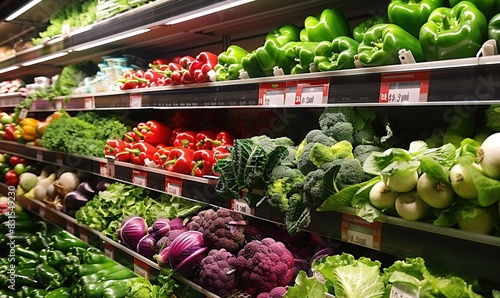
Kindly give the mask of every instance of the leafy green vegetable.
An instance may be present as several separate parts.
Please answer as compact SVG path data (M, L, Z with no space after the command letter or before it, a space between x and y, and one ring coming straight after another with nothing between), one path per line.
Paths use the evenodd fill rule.
M327 290L326 286L322 283L315 277L307 277L307 275L304 271L300 271L295 280L294 286L288 287L287 291L283 297L286 298L310 298L323 297Z
M74 88L78 87L80 83L84 81L85 77L95 74L97 70L95 66L92 61L86 61L78 63L69 65L63 68L57 79L54 84L53 91L53 96L63 96L72 94Z

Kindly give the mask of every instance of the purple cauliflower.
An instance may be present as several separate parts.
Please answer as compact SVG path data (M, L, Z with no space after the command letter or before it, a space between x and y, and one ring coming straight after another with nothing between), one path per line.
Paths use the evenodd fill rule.
M237 280L234 266L235 256L224 249L217 250L213 248L206 257L200 263L199 282L202 287L220 296L224 296L231 293L237 286Z
M254 295L264 292L269 292L275 287L288 285L294 276L294 258L291 252L285 246L282 242L277 242L271 238L266 238L261 241L254 240L246 244L239 252L236 259L235 264L236 269L241 281L245 286L249 294Z
M220 209L216 211L210 209L199 212L196 216L192 217L190 221L187 225L187 229L202 232L206 246L210 249L219 249L223 248L230 252L235 252L245 243L245 237L244 233L246 224L243 215L226 209Z
M284 287L277 287L268 292L264 292L259 294L256 298L282 298L283 296L287 291L288 290Z

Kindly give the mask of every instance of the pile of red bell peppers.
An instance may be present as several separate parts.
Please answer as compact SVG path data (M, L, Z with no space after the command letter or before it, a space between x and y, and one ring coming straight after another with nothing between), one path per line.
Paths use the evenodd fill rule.
M216 81L214 69L218 62L218 55L204 50L195 57L190 56L176 57L170 60L166 59L157 59L150 63L150 68L145 71L141 70L129 70L120 81L120 89L125 90L139 88L151 87L168 86L178 84L201 83L203 82Z
M137 165L162 168L168 171L201 177L207 175L218 175L213 171L213 167L217 160L227 157L230 153L229 148L233 146L234 137L226 131L205 130L197 131L178 129L172 129L158 121L151 120L146 122L140 123L130 131L126 133L123 139L109 139L104 149L107 156L112 156L118 161L127 162L131 162Z
M0 154L0 182L4 182L9 186L17 186L19 182L19 177L22 173L27 172L35 172L35 164L31 164L24 158L17 156L1 153Z

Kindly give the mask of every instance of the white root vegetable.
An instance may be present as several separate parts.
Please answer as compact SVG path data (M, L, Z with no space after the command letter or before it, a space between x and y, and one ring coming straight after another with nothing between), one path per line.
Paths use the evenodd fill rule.
M417 191L421 199L430 206L436 208L445 208L449 207L452 203L454 199L454 193L452 188L450 185L436 179L425 173L423 173L420 177L417 183Z
M459 164L455 164L450 170L450 180L452 188L456 194L465 199L473 200L478 198L478 192L476 187L473 181L468 169L464 167ZM479 165L473 164L474 165L479 169Z
M369 199L372 205L377 208L380 209L394 208L394 205L396 200L397 194L388 187L383 181L378 181L371 189L369 195Z
M500 131L487 137L483 142L478 150L477 155L479 163L482 169L484 174L489 177L495 179L500 180Z
M474 233L483 234L487 235L492 233L494 228L494 221L493 217L487 210L483 209L475 208L478 212L477 216L473 217L469 217L458 221L458 229Z
M403 175L400 171L396 171L393 175L389 177L383 176L383 182L391 189L396 192L407 192L413 190L416 186L418 179L418 175L417 170L408 175Z
M419 220L423 218L428 214L430 209L428 205L422 200L416 190L411 190L413 191L403 193L399 193L396 199L395 206L396 211L400 217L406 220L414 221Z
M58 179L60 186L70 191L72 191L76 190L80 182L78 177L75 173L71 172L65 172Z

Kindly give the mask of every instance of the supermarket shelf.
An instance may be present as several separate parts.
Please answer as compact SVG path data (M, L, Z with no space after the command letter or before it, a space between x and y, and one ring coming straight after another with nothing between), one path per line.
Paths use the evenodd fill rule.
M307 230L325 236L403 257L412 257L421 256L430 264L459 272L467 273L500 284L500 267L493 265L492 260L496 259L500 250L500 237L473 234L452 228L435 226L429 223L408 221L395 217L387 216L372 224L367 222L356 216L353 208L341 208L333 212L312 212L312 221ZM188 199L207 203L213 206L234 210L249 216L278 223L284 223L284 215L265 203L256 208L251 208L243 202L244 194L237 200L229 200L221 198L215 193L216 178L202 178L168 172L162 169L156 169L119 162L111 162L103 158L97 158L58 153L40 148L33 148L13 142L0 141L0 145L5 152L61 166L65 166L135 185L179 196ZM475 252L473 258L470 257L471 252Z
M6 108L7 107L16 107L20 102L24 100L24 96L17 92L13 93L0 94L0 107Z

